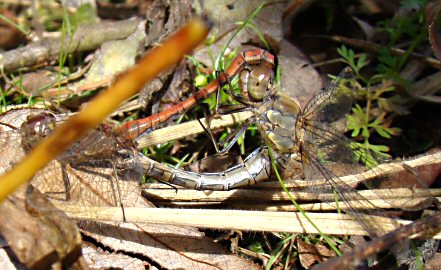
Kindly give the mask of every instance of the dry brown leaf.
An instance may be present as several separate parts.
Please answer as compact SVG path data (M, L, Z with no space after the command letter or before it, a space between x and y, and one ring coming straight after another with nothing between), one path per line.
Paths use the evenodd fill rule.
M217 56L236 30L238 26L237 22L243 22L253 11L257 7L262 3L259 1L215 1L211 0L203 2L203 9L213 18L214 24L211 32L218 41L210 46L199 50L195 54L195 58L210 67L212 67L211 55ZM254 18L253 23L273 48L278 48L279 43L282 38L282 16L285 3L276 1L265 7L260 11L258 15ZM246 27L238 33L229 45L229 48L238 48L242 50L242 44L258 44L263 48L265 47L255 31L249 27Z
M322 262L328 258L336 256L335 252L323 245L318 243L316 244L310 244L300 239L297 239L297 243L299 255L300 263L301 261L302 266L308 269L314 264Z
M190 164L184 167L185 170L196 172L217 172L226 170L231 167L243 161L241 157L234 153L230 153L227 155L211 155Z
M429 270L434 270L438 269L441 264L441 253L437 252L432 259L427 262L424 266L424 269Z
M150 6L146 9L146 17L148 28L148 33L146 37L146 44L152 44L161 43L167 36L173 33L183 25L188 22L192 15L191 5L191 1L179 1L162 0L152 2ZM183 60L176 66L171 67L158 75L141 90L138 100L145 108L150 102L154 94L160 91L163 92L160 102L178 102L186 88L181 85L186 69L186 62ZM154 106L153 112L158 112L158 106Z
M280 43L280 51L278 57L279 63L282 73L281 82L289 96L298 100L303 107L312 97L320 92L323 86L322 80L316 69L310 65L310 62L304 54L296 47L286 40L282 40Z
M109 1L97 0L96 3L98 15L102 18L109 19L127 19L132 17L136 15L140 12L139 9L139 5L138 1L117 1L116 3Z
M381 188L396 188L405 187L422 188L426 188L430 186L435 183L437 178L441 173L441 164L428 164L430 165L422 166L417 168L413 168L406 171L401 172L391 175L387 180L382 182Z
M35 189L29 190L24 186L8 197L0 206L0 232L7 242L13 253L20 262L27 267L33 269L48 269L57 265L69 268L79 260L81 255L81 237L75 223L70 220L64 213L52 206L44 196ZM44 205L50 212L40 213L35 205ZM29 199L33 198L32 205L25 204L25 196Z
M138 258L132 257L125 254L105 251L99 248L93 246L89 243L83 243L83 250L82 248L83 255L87 263L90 265L91 269L114 269L137 270L142 270L146 269L146 263Z
M42 70L38 70L40 71L31 72L31 73L24 74L20 77L21 83L21 85L23 89L28 95L33 96L40 96L42 91L44 91L47 86L51 85L56 82L56 80L57 74L54 74L50 72Z
M431 43L432 47L433 50L437 58L441 60L441 34L437 31L436 26L437 17L438 17L441 10L441 1L439 0L438 1L431 3L427 4L425 8L426 23L428 27L429 42Z
M138 225L126 223L120 224L118 228L109 223L104 223L96 224L88 223L86 234L90 237L92 237L100 243L116 252L121 251L132 254L138 257L141 256L153 261L162 267L168 269L259 269L256 265L236 255L231 254L218 244L214 243L195 228L147 224L143 225Z
M101 244L111 249L115 252L121 252L133 254L137 257L142 256L166 269L257 269L257 266L246 260L225 250L221 245L215 243L196 228L167 225L148 224L118 223L113 222L101 223L96 223L84 222L81 227L86 230L84 233L93 238ZM144 201L136 200L136 203L128 206L147 207L152 207Z
M10 49L14 48L23 43L26 42L26 36L14 26L2 19L0 19L0 48L5 49ZM14 22L17 23L17 19L14 14L10 11L6 9L2 8L0 11L0 15L1 15Z

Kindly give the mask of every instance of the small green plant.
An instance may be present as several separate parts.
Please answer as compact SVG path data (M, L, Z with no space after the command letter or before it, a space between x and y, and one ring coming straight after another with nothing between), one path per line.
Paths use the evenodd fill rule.
M357 59L353 50L348 48L344 45L337 49L337 51L342 57L344 62L348 64L352 69L355 74L356 79L364 80L360 73L361 69L362 69L368 65L367 59L367 55L365 54L361 54Z
M424 24L423 7L429 1L425 0L403 0L400 4L400 9L403 14L402 14L391 19L384 20L378 23L376 27L377 31L387 33L388 37L388 41L385 47L391 47L398 43L403 39L412 40L412 44L407 48L415 48L415 43L419 43L427 38L427 33Z
M394 135L399 134L399 129L389 127L385 124L384 119L381 114L375 116L372 113L375 105L379 109L384 101L382 94L394 91L394 87L384 84L374 84L379 78L374 76L367 78L361 74L361 70L368 65L366 54L361 54L357 59L353 50L346 48L344 45L337 50L344 62L350 66L354 72L355 76L353 80L361 81L365 86L364 88L359 85L356 94L361 96L366 102L365 108L357 104L352 109L352 114L347 116L347 127L353 138L361 138L361 142L355 142L351 143L351 147L358 159L364 163L369 167L373 167L377 165L377 158L381 159L390 157L388 147L384 145L375 145L370 142L371 133L375 133L384 138L389 139Z
M387 34L388 38L387 42L377 53L377 59L379 63L376 68L379 77L391 79L399 84L406 85L406 82L401 77L399 73L403 68L407 62L411 53L423 42L427 41L428 37L426 28L424 23L423 6L429 1L423 0L403 0L400 9L404 14L400 16L396 16L392 19L384 20L378 23L376 30ZM406 47L404 55L398 56L392 54L391 49L395 46L399 45L404 42L409 43Z
M14 22L15 21L11 20L7 17L0 14L0 21L4 21L2 22L9 24L14 27L21 32L26 36L28 36L30 34L30 30L25 27L27 26L23 26Z
M142 153L147 156L153 158L157 161L161 163L165 163L173 166L177 168L181 167L189 156L188 152L184 157L180 158L178 158L170 154L171 150L174 146L174 142L168 142L155 147L149 147L142 150Z
M407 62L411 53L423 42L428 39L423 16L423 6L428 2L425 0L403 0L400 9L405 13L397 17L382 21L377 24L376 30L387 34L387 42L377 52L372 62L374 73L367 76L362 74L362 69L368 65L367 54L356 55L353 50L343 46L337 49L343 60L347 64L354 70L355 79L363 83L357 94L366 101L366 106L356 105L352 110L352 114L347 116L348 126L352 137L361 139L351 145L358 158L370 166L376 166L375 157L384 158L389 157L389 147L382 145L373 145L369 140L373 134L377 134L383 138L388 139L400 133L399 128L389 127L385 122L385 115L392 111L401 112L400 105L392 103L389 98L395 96L395 85L410 90L409 84L400 74ZM407 45L403 55L398 56L392 52L395 46L402 44L404 41ZM389 95L385 99L384 94Z
M278 242L276 247L275 248L271 253L271 255L270 259L267 264L265 269L270 270L268 269L273 269L273 264L278 260L282 260L284 256L285 258L286 256L285 261L289 261L292 257L298 256L297 252L290 252L292 249L293 244L294 246L294 241L297 236L296 234L281 233L279 237L280 238L280 242Z

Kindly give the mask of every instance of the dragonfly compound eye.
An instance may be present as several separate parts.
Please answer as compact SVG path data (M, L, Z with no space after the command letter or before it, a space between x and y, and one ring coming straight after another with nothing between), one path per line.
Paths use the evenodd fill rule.
M39 113L41 114L31 115L27 116L27 121L23 123L20 130L22 138L22 144L26 151L28 151L35 147L41 140L51 134L53 129L54 129L56 120L54 115L49 113Z
M262 101L269 88L271 87L271 82L274 75L273 71L270 67L264 66L253 66L251 70L245 70L241 72L239 80L240 80L240 87L244 96L254 101Z

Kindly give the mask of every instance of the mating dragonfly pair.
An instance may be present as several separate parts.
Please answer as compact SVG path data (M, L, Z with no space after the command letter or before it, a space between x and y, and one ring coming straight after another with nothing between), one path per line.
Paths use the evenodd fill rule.
M352 165L358 164L359 160L350 143L335 123L349 110L352 103L351 81L346 70L324 91L313 98L302 108L296 100L288 95L273 79L275 60L273 55L263 49L253 49L239 54L225 72L221 73L218 78L183 102L165 111L142 120L133 121L115 129L105 124L82 139L35 176L32 183L49 197L72 204L87 206L113 206L126 205L124 200L129 200L131 194L140 194L140 189L136 182L146 175L173 184L196 189L227 190L250 185L267 180L271 176L273 162L284 168L292 160L298 160L302 166L305 179L316 180L326 179L326 185L315 189L319 192L335 191L348 210L371 234L375 235L375 226L363 219L362 212L356 211L352 205L354 201L363 204L365 209L372 209L372 204L351 187L341 180L341 176L355 172L360 169L353 166L349 169L340 169L346 164ZM227 90L246 110L253 111L253 116L232 137L227 149L231 146L241 133L251 124L257 124L266 144L254 151L240 163L222 172L214 173L197 173L173 168L150 159L139 153L131 142L144 132L154 129L161 123L173 116L190 109L203 99L214 93L222 86L228 84L235 76L239 76L240 95ZM60 120L60 116L40 109L12 110L0 115L0 141L2 149L8 149L0 164L6 170L30 150L42 137L47 136ZM271 161L269 150L274 155Z

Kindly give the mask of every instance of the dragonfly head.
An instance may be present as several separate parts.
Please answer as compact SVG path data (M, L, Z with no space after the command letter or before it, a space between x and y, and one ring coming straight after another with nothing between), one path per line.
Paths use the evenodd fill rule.
M54 114L48 112L39 113L34 115L29 115L26 120L21 126L20 130L22 138L22 144L26 151L30 151L32 149L44 138L50 135L54 129L56 120Z
M271 87L273 83L274 79L274 74L273 70L270 66L266 65L257 65L250 68L242 70L239 76L239 86L241 90L243 97L249 100L254 102L258 102L263 101L265 95Z

